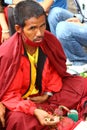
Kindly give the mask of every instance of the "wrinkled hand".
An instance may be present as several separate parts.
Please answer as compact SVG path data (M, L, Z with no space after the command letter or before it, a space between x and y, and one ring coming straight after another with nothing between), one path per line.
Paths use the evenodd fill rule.
M7 40L10 36L9 32L7 33L2 33L1 43L2 43Z
M5 113L5 107L0 101L0 122L1 122L3 127L5 127L5 117L4 119Z
M70 18L65 21L70 22L77 24L82 25L84 24L82 23L81 23L79 19L75 17L76 18L72 17L74 18Z
M34 112L35 116L36 116L40 123L40 124L44 126L45 125L52 126L56 125L59 121L59 117L48 114L47 112L41 109L35 109Z
M70 22L74 22L79 23L77 22L81 23L79 19L75 17L71 18L70 18L65 21Z
M36 103L41 103L45 102L48 98L49 96L45 94L44 95L33 97L28 98L32 101Z

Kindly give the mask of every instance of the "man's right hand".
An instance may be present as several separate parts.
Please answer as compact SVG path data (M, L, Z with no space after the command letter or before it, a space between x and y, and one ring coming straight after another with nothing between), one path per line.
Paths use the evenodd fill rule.
M65 21L70 22L81 23L79 19L77 17L73 17L68 19Z
M75 17L71 18L70 18L65 21L70 22L71 22L75 24L83 25L83 23L81 23L79 19Z
M5 110L6 110L4 105L0 102L0 122L1 122L3 127L5 127Z
M58 116L54 116L45 111L41 109L35 109L34 112L35 116L36 116L40 123L40 124L44 126L44 125L51 126L55 126L59 121L59 117Z

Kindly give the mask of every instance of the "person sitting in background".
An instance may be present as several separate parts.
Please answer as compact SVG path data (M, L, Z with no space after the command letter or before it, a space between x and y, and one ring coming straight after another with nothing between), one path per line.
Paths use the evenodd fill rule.
M53 112L59 105L63 105L71 109L77 109L78 107L79 113L79 118L85 118L87 111L87 105L84 109L85 104L87 100L87 79L79 76L74 76L66 72L66 58L61 45L57 38L52 34L46 30L46 14L44 10L40 4L34 1L31 0L19 2L16 6L14 10L14 14L15 24L16 33L6 41L0 46L0 101L6 108L5 120L6 122L6 130L40 130L44 129L45 130L49 130L49 127L55 125L59 122L59 118L52 115L47 112ZM51 120L46 120L47 117ZM4 70L3 68L4 65Z
M0 35L3 35L1 36L0 37L0 43L1 43L5 40L6 40L10 37L8 24L7 23L6 18L4 12L4 7L7 6L5 3L4 4L2 0L0 0L0 27L1 25L0 31L2 28L2 33Z
M9 3L8 14L8 24L10 25L7 25L7 23L5 19L4 12L4 10L1 11L0 16L0 22L2 29L2 38L1 42L2 42L7 39L8 39L10 35L13 35L15 31L14 26L15 22L14 24L13 9L18 2L22 0L12 0L14 1L11 0L7 1L9 0L4 0L4 4L6 2L8 5ZM47 13L48 14L49 14L51 9L57 7L58 6L66 9L67 7L67 1L65 0L54 0L56 1L52 0L48 1L50 0L35 0L41 4L41 5ZM0 0L0 8L2 8L2 0ZM49 31L49 26L47 23L47 28Z
M71 62L75 69L75 65L76 67L75 71L76 70L78 69L78 65L80 67L79 72L82 67L82 65L86 67L86 71L87 69L87 53L86 49L83 48L87 48L87 17L83 15L81 10L80 9L78 14L75 14L67 10L57 7L53 9L52 9L49 16L48 17L49 24L51 32L58 38L61 43L64 50L66 56ZM78 0L78 2L82 2L78 4L80 5L81 3L81 9L84 4L84 11L86 12L84 12L87 16L87 11L86 13L87 7L87 0L85 4L83 0L82 1L80 0L80 1ZM49 18L51 19L49 22ZM55 22L52 21L54 20Z

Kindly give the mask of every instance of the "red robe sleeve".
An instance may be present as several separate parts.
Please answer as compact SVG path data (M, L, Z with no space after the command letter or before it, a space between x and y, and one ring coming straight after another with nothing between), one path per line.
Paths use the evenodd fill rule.
M29 86L29 81L30 77L29 76L29 72L26 68L30 69L29 68L29 64L27 64L27 62L26 58L22 58L22 61L20 66L14 79L12 83L8 89L3 96L1 100L1 101L6 107L7 108L12 111L18 111L23 112L29 114L33 114L33 113L36 108L35 102L34 104L33 102L29 100L25 100L22 98L23 92L23 91L27 90L28 84Z
M43 91L48 92L56 92L60 91L60 90L62 87L62 80L60 76L59 76L57 72L54 68L53 65L52 67L47 57L46 62L47 63L45 63L43 72L42 77L42 85Z

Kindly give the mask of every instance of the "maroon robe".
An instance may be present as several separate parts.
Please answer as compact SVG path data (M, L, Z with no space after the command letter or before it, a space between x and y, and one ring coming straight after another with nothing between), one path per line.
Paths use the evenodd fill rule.
M60 92L54 94L46 103L40 104L41 107L42 105L44 109L49 110L52 108L57 107L60 105L64 105L71 109L76 108L77 108L78 104L84 99L83 105L87 97L87 78L83 78L79 76L73 76L67 73L66 70L66 58L64 54L63 50L59 41L49 32L45 31L44 38L44 40L41 46L42 49L49 59L51 64L53 65L57 72L62 78L63 84L62 88ZM21 53L22 47L22 42L21 35L17 33L15 33L12 37L3 44L1 45L0 50L0 91L0 100L10 85L15 76L16 73L19 67ZM38 130L36 129L41 130L48 129L50 128L46 127L45 128L41 126L34 116L30 116L23 113L17 112L7 112L6 119L7 130L14 130L16 127L16 130L20 130L18 129L25 130ZM35 123L35 128L34 126ZM50 108L49 106L50 104ZM31 119L32 117L32 121ZM23 120L20 120L21 119Z

